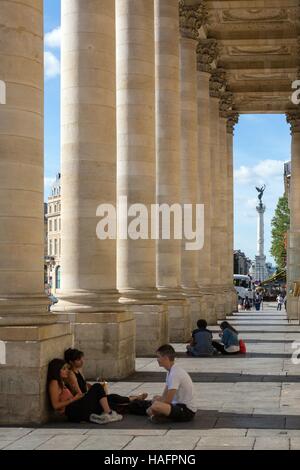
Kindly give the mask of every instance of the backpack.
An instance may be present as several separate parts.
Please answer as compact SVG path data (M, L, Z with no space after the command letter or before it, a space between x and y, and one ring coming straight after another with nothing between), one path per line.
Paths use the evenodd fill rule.
M242 354L246 354L246 345L243 340L239 340L240 353Z

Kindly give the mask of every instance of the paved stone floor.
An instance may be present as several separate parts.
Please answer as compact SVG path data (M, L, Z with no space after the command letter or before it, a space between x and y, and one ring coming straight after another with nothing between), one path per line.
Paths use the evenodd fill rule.
M153 425L145 417L126 416L122 422L103 427L91 424L71 425L67 423L52 424L36 429L12 428L0 428L0 449L94 449L113 450L164 449L168 450L235 449L300 449L300 365L292 364L293 342L298 341L300 350L300 326L287 321L285 312L277 312L275 304L265 304L262 312L241 312L229 318L236 326L247 345L247 354L233 357L195 358L187 358L184 353L186 345L180 344L175 345L178 352L178 363L190 373L195 384L195 392L198 412L194 422L175 425ZM110 384L110 392L115 393L130 394L145 391L151 395L160 393L164 385L165 374L158 366L154 358L137 359L136 373L126 381ZM212 328L217 335L218 327Z

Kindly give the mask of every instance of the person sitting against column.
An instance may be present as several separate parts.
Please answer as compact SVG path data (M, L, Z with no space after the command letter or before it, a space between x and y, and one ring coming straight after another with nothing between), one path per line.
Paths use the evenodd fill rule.
M192 338L189 345L187 347L187 354L196 357L207 356L211 356L214 354L215 350L212 344L213 336L211 331L207 329L207 323L205 319L201 319L197 321L197 325L198 329L197 329L192 332Z
M105 424L122 420L123 416L117 413L110 408L106 394L101 384L96 384L89 389L85 394L78 390L74 395L66 385L69 375L69 366L63 359L53 359L49 364L48 369L47 384L47 388L51 405L55 412L61 415L65 415L69 421L74 422L88 421L99 424Z
M66 382L68 387L72 392L74 396L79 393L86 393L94 387L98 387L99 384L91 384L86 381L82 371L84 364L84 353L77 349L70 348L64 352L65 361L69 366L69 373ZM108 394L108 384L103 379L100 383L107 398L108 403L111 409L117 411L119 410L126 411L125 406L137 400L146 400L148 394L144 393L127 397L114 394ZM133 405L128 411L130 412L131 408L134 409Z
M227 321L223 321L220 326L221 330L220 337L221 341L213 341L212 343L214 348L222 354L225 355L229 355L236 354L240 352L240 346L239 342L238 333Z
M183 422L191 421L195 416L197 410L193 401L193 396L194 392L192 379L187 372L176 364L175 363L176 354L174 349L171 345L167 344L160 347L157 351L157 359L159 366L167 369L166 384L162 396L156 396L153 398L151 406L147 409L147 413L151 421L158 423L166 420L168 421Z

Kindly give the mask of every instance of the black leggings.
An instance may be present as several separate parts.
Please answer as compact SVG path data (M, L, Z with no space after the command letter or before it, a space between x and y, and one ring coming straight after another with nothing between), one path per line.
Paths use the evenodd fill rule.
M93 385L89 390L82 398L77 401L72 403L65 408L65 413L69 421L74 422L88 421L91 414L103 414L103 409L100 403L100 399L107 397L109 405L113 410L117 405L122 404L129 403L129 399L130 398L112 394L107 396L101 384L98 383Z
M235 352L231 352L231 353L226 351L224 345L216 341L213 341L212 343L213 347L223 355L231 355L238 354L241 352L239 351Z

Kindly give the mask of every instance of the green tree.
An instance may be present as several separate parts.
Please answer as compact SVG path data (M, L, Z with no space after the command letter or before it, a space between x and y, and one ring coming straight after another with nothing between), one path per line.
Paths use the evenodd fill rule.
M286 241L287 231L289 230L290 222L290 213L288 205L288 198L285 196L279 198L274 218L272 220L272 241L270 254L271 253L277 263L278 269L283 270L286 266L286 255L287 257Z

